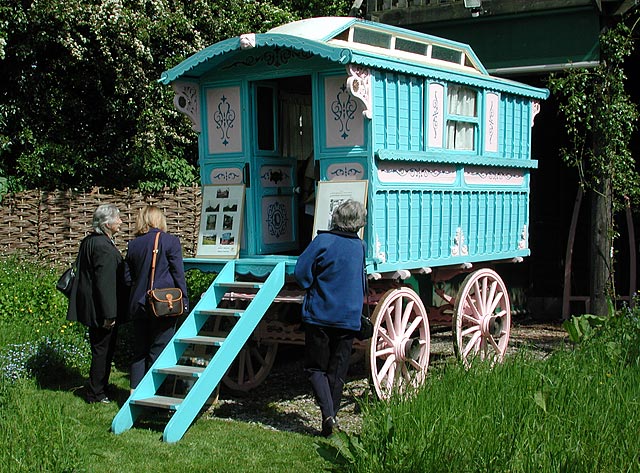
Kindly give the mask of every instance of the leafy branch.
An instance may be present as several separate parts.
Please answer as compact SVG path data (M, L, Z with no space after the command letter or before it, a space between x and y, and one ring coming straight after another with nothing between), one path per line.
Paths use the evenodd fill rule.
M583 188L596 191L604 179L609 179L612 185L614 211L626 206L626 197L636 204L640 198L640 180L630 148L630 139L637 128L638 110L625 89L626 75L623 67L625 59L629 57L633 49L632 29L621 22L600 36L601 63L593 69L572 69L561 74L552 74L549 80L549 89L559 97L559 109L564 119L570 147L561 149L561 157L568 165L577 168Z

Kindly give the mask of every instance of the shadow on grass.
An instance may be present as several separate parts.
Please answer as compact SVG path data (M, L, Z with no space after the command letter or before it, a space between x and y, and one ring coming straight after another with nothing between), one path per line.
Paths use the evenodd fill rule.
M258 386L249 392L239 392L230 390L223 384L220 391L220 400L207 412L208 418L227 419L235 421L255 423L277 430L302 433L310 435L318 435L320 426L320 411L313 398L311 386L304 372L304 346L282 344L279 348L275 363L267 378ZM361 391L367 390L367 374L364 358L351 365L343 394L341 413L345 415L353 416L352 412L359 413L359 404L365 397ZM352 387L354 383L358 386Z

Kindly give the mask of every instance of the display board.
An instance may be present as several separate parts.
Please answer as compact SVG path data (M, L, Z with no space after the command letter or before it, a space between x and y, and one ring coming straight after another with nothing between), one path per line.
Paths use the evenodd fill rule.
M196 257L211 257L234 258L238 256L241 242L245 189L245 185L205 185L203 189L203 196L200 226Z
M317 186L314 219L314 226L312 236L314 239L319 230L329 230L331 222L331 217L333 210L343 202L349 199L361 202L366 208L367 200L367 192L368 180L363 180L351 181L337 180L335 181L320 181ZM361 229L358 236L363 237L364 229Z

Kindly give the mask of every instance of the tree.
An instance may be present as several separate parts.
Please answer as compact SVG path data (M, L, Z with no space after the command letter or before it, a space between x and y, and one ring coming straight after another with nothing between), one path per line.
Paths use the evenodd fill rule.
M94 186L117 188L128 186L150 191L165 186L189 185L196 180L197 138L186 118L173 109L171 89L157 83L161 73L209 44L246 32L260 32L297 18L294 13L268 2L237 0L105 0L42 0L36 1L0 0L0 63L3 73L0 78L0 176L8 177L13 188L86 188Z
M612 250L615 231L613 216L615 211L626 205L627 199L637 203L640 195L640 180L630 148L630 142L638 117L638 110L625 90L626 75L624 71L624 60L631 55L633 47L632 29L621 22L614 27L605 31L600 37L601 63L593 69L573 69L561 75L552 75L549 82L550 91L559 96L561 113L564 117L571 147L561 150L561 156L568 165L578 169L582 187L591 193L591 209L592 233L590 256L591 270L590 278L591 308L594 314L607 316L609 302L615 299L615 294Z

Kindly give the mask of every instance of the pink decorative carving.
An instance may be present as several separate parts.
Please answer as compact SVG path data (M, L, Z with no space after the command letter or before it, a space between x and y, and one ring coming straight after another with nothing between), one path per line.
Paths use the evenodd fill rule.
M468 246L464 244L465 238L462 228L458 227L456 231L456 234L454 238L454 244L451 248L451 256L464 256L468 255Z
M495 185L522 186L524 183L524 172L520 170L504 168L497 168L473 166L469 166L465 168L464 175L464 180L466 184L477 185Z
M371 110L371 82L369 69L358 66L350 63L347 67L347 72L349 76L347 80L347 87L352 96L360 100L364 106L363 115L371 120L372 115Z
M499 103L499 95L495 93L489 93L486 95L485 118L485 143L484 141L485 150L491 152L497 152L498 150Z
M175 94L173 103L177 110L185 114L189 118L192 123L192 129L200 134L201 130L201 125L199 109L199 89L198 84L184 81L176 81L171 84Z
M445 184L454 184L457 175L455 166L443 164L411 163L393 163L381 162L378 166L378 177L381 182L389 182Z
M444 122L444 87L442 84L434 83L429 84L428 115L428 146L434 148L442 148L443 144Z
M528 230L527 225L523 225L523 228L521 233L521 237L518 244L518 248L521 249L526 249L528 245Z
M536 116L540 111L541 110L541 106L539 101L534 100L533 102L532 100L532 110L531 127L535 126L534 125L534 120Z
M256 43L255 34L251 33L249 34L244 34L240 36L240 46L242 50L254 48Z

